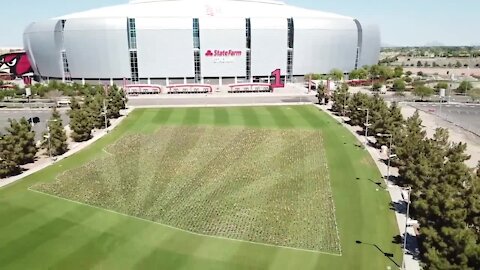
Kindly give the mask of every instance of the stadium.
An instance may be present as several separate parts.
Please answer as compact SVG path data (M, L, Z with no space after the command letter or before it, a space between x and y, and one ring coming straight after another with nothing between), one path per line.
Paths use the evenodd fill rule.
M378 27L374 25L365 25L351 17L291 6L279 1L267 0L133 0L126 4L101 8L72 14L30 24L24 32L24 46L35 74L45 80L51 79L83 83L124 84L126 80L131 83L162 86L176 84L200 84L223 85L236 83L271 82L272 77L283 83L301 81L306 73L328 74L335 67L347 73L358 67L378 63L380 39Z

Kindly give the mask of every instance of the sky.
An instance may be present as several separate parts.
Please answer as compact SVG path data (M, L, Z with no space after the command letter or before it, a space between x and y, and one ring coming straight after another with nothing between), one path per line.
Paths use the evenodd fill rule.
M284 0L288 4L308 8L337 13L357 18L363 23L377 23L381 29L382 45L387 46L463 45L480 45L480 38L477 21L480 8L480 1L476 0L362 0ZM2 36L0 40L0 47L23 47L22 40L23 31L29 23L75 12L83 11L99 7L125 3L129 0L24 0L20 1L14 0L2 4Z

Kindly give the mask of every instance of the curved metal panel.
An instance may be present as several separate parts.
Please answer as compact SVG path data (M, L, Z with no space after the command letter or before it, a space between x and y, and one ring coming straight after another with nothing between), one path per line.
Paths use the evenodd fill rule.
M251 50L252 72L252 76L270 76L271 72L277 69L281 69L282 75L286 72L287 60L288 39L287 18L280 19L278 18L251 18L252 36L252 46Z
M24 34L24 46L33 64L35 73L43 77L51 77L62 78L62 69L61 52L63 44L62 33L62 28L61 21L53 20L48 20L31 24L26 30Z
M380 31L377 25L364 25L362 28L363 35L362 44L362 49L359 66L369 65L373 65L378 63L380 54L381 44Z
M353 20L336 20L294 18L295 22L295 41L294 50L293 75L303 75L309 73L329 73L333 68L337 68L345 72L349 72L354 69L357 47L358 36L357 35L357 28Z
M64 47L68 60L70 72L72 78L130 78L130 64L127 33L127 18L118 18L112 19L106 18L98 19L71 19L66 21L64 33Z
M136 18L137 38L139 73L140 78L190 77L194 77L194 62L193 51L192 22L192 18Z

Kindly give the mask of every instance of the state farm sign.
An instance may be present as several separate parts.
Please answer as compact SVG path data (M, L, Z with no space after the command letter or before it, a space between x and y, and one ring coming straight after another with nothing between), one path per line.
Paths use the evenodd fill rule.
M205 57L210 58L212 58L214 63L231 63L235 62L235 59L242 56L243 52L239 50L207 50L205 53Z

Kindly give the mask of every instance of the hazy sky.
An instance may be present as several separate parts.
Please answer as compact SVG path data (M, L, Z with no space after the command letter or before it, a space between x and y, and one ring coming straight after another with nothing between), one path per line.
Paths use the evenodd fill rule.
M480 1L476 0L361 0L285 0L288 4L315 9L334 12L355 17L363 21L374 22L380 26L382 33L382 44L391 45L430 45L434 44L453 45L480 45L480 37L478 30L478 13L480 9ZM20 1L12 0L2 6L2 36L0 40L0 47L22 47L22 33L26 26L31 22L98 7L125 3L129 0L24 0Z

